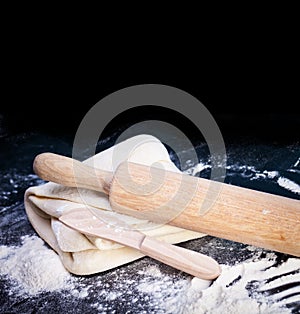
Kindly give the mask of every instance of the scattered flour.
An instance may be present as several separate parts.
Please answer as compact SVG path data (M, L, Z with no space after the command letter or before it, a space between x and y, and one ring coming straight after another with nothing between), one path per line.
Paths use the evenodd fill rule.
M16 284L15 289L19 290L19 293L25 293L32 295L45 291L58 291L72 288L72 277L62 264L57 254L52 250L47 248L44 244L43 240L35 236L24 236L22 239L22 244L20 247L10 246L0 246L0 275L5 275Z
M278 184L282 187L297 194L300 194L300 186L296 183L295 182L283 177L279 177L277 181Z
M278 313L282 314L291 313L289 309L285 307L285 302L300 302L300 286L293 288L295 289L286 290L275 296L267 296L263 294L263 291L270 288L279 287L285 283L299 282L300 259L292 258L278 267L272 267L276 261L267 257L258 261L253 259L233 266L222 265L222 275L209 287L203 290L202 280L195 278L191 280L183 279L177 282L173 283L169 276L158 275L159 270L154 268L146 270L144 274L147 278L151 274L155 275L152 280L142 281L138 284L137 288L140 293L147 294L154 303L157 303L157 307L161 309L161 313L184 314L204 314L208 313L221 314L241 313L248 314L270 313L274 314ZM276 301L283 296L296 291L295 297L279 302ZM273 280L268 279L282 274L280 278ZM251 284L256 287L251 292ZM294 272L291 274L283 275L290 272Z
M125 269L118 269L112 272L112 281L104 283L100 275L92 286L81 283L81 277L73 278L65 269L56 253L46 247L41 239L35 236L23 236L22 245L18 247L0 246L0 275L5 275L16 284L10 293L36 295L42 292L62 292L76 298L91 298L98 301L90 303L91 308L100 313L113 311L114 306L120 302L124 302L138 313L148 313L146 308L151 309L150 313L183 314L226 314L241 313L246 314L291 313L290 309L285 306L287 302L300 302L300 258L290 258L279 266L275 266L276 258L275 253L268 253L265 258L259 258L259 253L248 260L233 266L221 265L223 274L209 286L208 280L205 287L203 280L184 276L178 277L174 273L170 274L162 273L158 265L147 266L142 270L137 271L136 277L127 278ZM275 295L265 295L264 290L277 288L284 285L290 285L290 289L284 289ZM294 295L289 298L284 298L289 295ZM247 248L251 251L251 245Z
M262 171L251 165L238 165L235 164L231 165L226 166L227 173L227 177L234 176L238 175L244 178L248 178L250 181L263 179L264 180L271 180L277 183L281 187L290 191L297 194L300 194L300 186L295 182L291 180L280 175L279 171L270 171L264 170ZM202 171L207 169L211 169L211 165L201 162L183 172L194 176ZM300 158L293 167L298 167ZM292 172L297 171L294 169L288 169Z

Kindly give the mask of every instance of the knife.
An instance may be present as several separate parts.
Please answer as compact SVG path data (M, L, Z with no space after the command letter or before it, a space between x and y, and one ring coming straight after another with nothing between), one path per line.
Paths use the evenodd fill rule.
M66 225L86 235L99 237L103 239L110 240L115 242L138 250L144 254L175 268L202 279L210 280L214 279L220 275L221 271L219 264L212 258L203 254L164 242L152 237L148 236L137 230L132 229L123 221L115 217L111 213L107 213L97 210L97 213L92 213L96 210L85 208L81 208L69 212L61 216L59 220Z

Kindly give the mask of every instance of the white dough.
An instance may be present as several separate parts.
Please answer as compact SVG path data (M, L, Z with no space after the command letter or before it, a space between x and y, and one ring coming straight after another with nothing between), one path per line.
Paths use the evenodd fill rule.
M88 206L98 210L112 211L107 196L102 193L93 191L67 187L50 182L43 185L29 188L25 194L25 209L31 223L37 232L59 255L64 265L70 272L81 275L101 272L135 260L143 256L140 252L100 238L88 237L60 223L58 219L62 214L75 209ZM158 139L149 135L139 135L122 142L90 158L83 162L97 168L112 171L122 162L126 160L147 165L158 162L166 169L178 172L178 168L173 164L165 147ZM204 236L202 234L167 225L159 226L151 222L122 215L114 212L112 213L133 227L141 230L146 234L171 243L177 243Z

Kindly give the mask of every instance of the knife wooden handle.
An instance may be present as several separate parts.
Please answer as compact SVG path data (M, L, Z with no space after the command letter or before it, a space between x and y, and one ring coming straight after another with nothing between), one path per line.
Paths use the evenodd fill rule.
M216 278L221 274L221 269L218 263L212 258L203 254L177 246L163 242L151 237L146 236L143 241L140 247L140 251L146 255L149 256L166 264L180 270L202 279L211 280Z
M68 226L84 234L116 242L133 248L140 251L144 254L175 268L202 279L209 280L214 279L220 275L221 269L218 263L212 258L203 254L164 242L144 234L137 230L132 229L122 221L118 221L116 217L103 215L102 211L95 216L93 212L86 208L79 208L62 215L59 220Z
M70 187L84 188L99 191L109 195L110 185L113 177L113 173L88 166L74 159L56 154L52 153L43 153L36 156L34 160L33 167L34 172L41 178L47 181L51 181L60 184Z

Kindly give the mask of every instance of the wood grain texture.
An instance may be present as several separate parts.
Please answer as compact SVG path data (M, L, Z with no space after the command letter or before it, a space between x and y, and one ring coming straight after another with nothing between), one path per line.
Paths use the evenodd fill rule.
M110 172L88 166L74 159L52 153L43 153L36 156L33 165L34 172L41 178L45 180L50 181L70 187L84 188L102 192L108 195L113 174Z
M143 219L148 219L160 223L166 223L183 228L205 233L210 235L257 246L293 255L300 256L300 201L283 197L204 179L147 167L135 164L122 164L117 170L111 186L110 197L111 205L116 211ZM201 214L203 207L207 210L205 214ZM137 183L141 185L135 192ZM146 187L143 194L143 185ZM131 177L127 178L129 172Z
M167 171L160 169L132 163L124 163L119 166L114 175L112 173L92 168L70 158L47 153L35 157L34 170L41 178L68 186L90 189L107 193L113 209L121 213L163 224L167 224L239 242L293 255L300 256L300 201L292 199L204 179Z

